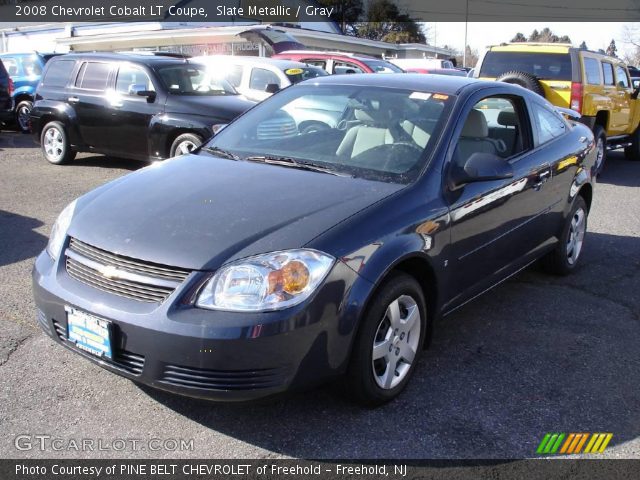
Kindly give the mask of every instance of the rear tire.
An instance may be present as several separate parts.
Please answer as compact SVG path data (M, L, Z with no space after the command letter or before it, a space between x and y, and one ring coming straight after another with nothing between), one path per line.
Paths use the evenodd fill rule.
M46 124L41 133L40 141L43 154L46 160L50 163L57 165L68 163L75 158L76 152L71 148L66 131L63 124L57 121L53 121Z
M627 160L634 161L640 161L640 128L639 126L631 136L632 143L631 146L625 148L625 156Z
M593 132L596 144L596 162L594 166L594 169L596 176L600 174L603 171L606 160L607 153L606 144L606 135L605 131L603 127L599 125L595 125L593 128Z
M564 276L568 275L576 268L582 252L587 229L588 209L585 201L582 196L577 196L574 201L570 214L568 216L559 241L555 249L542 259L543 266L547 272L557 275Z
M170 151L170 157L187 154L199 147L203 143L203 139L197 135L190 133L186 133L180 135L176 138L172 144Z
M350 397L361 405L372 407L381 405L397 397L406 386L414 370L422 350L427 327L426 304L420 284L412 277L403 273L395 273L388 278L377 291L366 312L356 338L346 376L346 386Z

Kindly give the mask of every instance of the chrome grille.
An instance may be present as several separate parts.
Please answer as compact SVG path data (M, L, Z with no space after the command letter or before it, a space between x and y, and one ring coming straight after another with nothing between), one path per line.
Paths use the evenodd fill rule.
M66 252L66 270L71 277L78 281L104 291L127 298L145 302L158 303L164 301L180 284L189 275L189 271L137 260L108 252L72 238L69 247Z
M176 280L181 282L187 277L190 272L185 270L137 260L111 253L97 248L71 237L69 248L88 258L96 261L105 265L111 265L121 270L132 272L159 278L166 278Z

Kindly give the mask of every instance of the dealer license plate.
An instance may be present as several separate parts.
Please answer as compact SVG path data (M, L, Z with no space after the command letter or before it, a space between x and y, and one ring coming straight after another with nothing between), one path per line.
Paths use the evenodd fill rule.
M77 348L92 354L98 357L112 358L112 354L110 334L111 326L110 322L70 307L65 307L67 314L67 324L68 328L67 337L70 342L74 343Z

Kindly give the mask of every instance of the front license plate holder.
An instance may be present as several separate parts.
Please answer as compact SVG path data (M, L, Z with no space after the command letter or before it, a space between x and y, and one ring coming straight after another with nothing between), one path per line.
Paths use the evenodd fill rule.
M67 314L67 338L69 342L74 344L79 349L99 358L105 358L112 359L111 337L112 325L110 321L97 317L72 307L64 307Z

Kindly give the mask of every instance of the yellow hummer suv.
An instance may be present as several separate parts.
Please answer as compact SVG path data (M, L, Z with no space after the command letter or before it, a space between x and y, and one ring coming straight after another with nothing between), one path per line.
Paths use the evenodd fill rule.
M581 114L581 121L591 127L597 140L598 156L596 166L598 174L602 169L606 158L606 151L624 147L626 156L629 160L640 160L640 101L638 95L640 88L634 88L627 67L620 59L583 49L573 48L570 44L528 43L512 43L489 47L479 60L473 74L476 78L514 83L538 93L557 106L574 110Z

